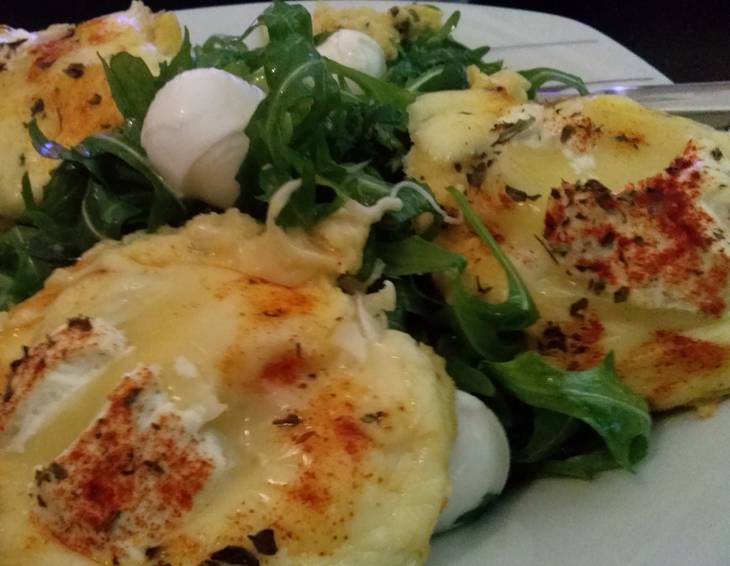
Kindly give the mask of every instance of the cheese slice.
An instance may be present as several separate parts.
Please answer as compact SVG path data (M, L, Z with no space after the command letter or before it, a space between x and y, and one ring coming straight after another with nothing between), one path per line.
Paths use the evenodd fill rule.
M42 340L23 352L23 356L12 363L5 385L0 413L0 445L6 445L8 449L23 451L25 440L34 435L48 417L56 413L69 398L95 378L107 364L123 352L126 345L124 337L117 329L103 321L77 317L69 320Z
M5 410L14 430L0 449L0 565L75 566L98 563L199 565L217 557L252 556L266 565L384 565L423 564L427 555L430 535L449 492L448 461L454 430L453 386L439 358L405 334L385 328L382 310L393 306L392 288L368 297L347 295L335 284L339 274L356 266L370 225L386 208L351 204L310 234L269 230L235 210L196 217L186 227L157 234L136 234L120 242L104 242L87 252L75 266L55 272L41 292L8 312L0 327L0 391L29 383L23 398ZM99 324L123 337L124 345L99 362L95 373L79 368L80 387L51 410L37 409L30 429L21 413L55 369L42 367L32 385L10 369L34 366L50 336L74 326L76 339ZM22 433L22 452L9 443ZM257 261L261 257L282 258L284 263ZM92 328L78 329L79 315ZM78 355L68 350L68 368ZM336 229L344 222L352 225L350 230Z
M101 561L144 560L148 549L155 546L180 523L191 508L195 497L216 472L225 465L218 442L212 433L200 437L197 430L204 421L194 413L177 411L161 390L154 367L140 366L123 377L110 396L108 404L92 424L65 450L48 465L36 468L31 495L36 503L32 512L32 520L66 547Z
M463 191L527 282L542 319L529 330L533 346L560 366L577 369L594 366L608 351L615 351L617 374L657 411L715 399L730 392L730 326L726 321L730 287L729 269L730 135L687 120L652 111L620 96L598 96L568 100L551 106L515 103L503 110L498 123L530 119L530 125L505 143L493 143L483 156L458 162L433 159L433 149L417 140L409 158L408 173L427 182L444 205L452 204L446 188L454 185ZM506 283L501 268L475 235L465 226L448 227L440 239L446 246L467 256L470 287L492 302L504 298ZM454 130L448 136L471 140L471 133Z
M3 148L0 158L0 219L16 218L22 211L21 180L24 173L28 173L36 198L42 195L41 190L57 162L40 156L32 147L25 124L35 117L41 129L47 136L67 146L74 145L90 134L119 126L122 119L113 101L99 57L107 58L123 50L143 58L155 73L160 62L173 56L179 48L181 34L176 17L171 13L154 13L141 2L134 0L128 10L100 17L77 25L58 24L38 33L4 27L0 28L0 127L0 144Z

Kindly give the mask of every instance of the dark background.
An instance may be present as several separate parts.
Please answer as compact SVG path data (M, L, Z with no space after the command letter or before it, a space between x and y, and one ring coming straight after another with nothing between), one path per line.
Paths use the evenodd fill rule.
M591 0L563 2L495 0L491 2L473 2L554 13L573 18L592 26L612 37L648 61L675 82L730 80L730 1L642 2L638 0ZM0 23L31 29L40 29L57 22L78 22L105 13L127 8L131 0L55 0L0 0ZM235 3L237 0L146 0L153 9L177 9ZM407 0L393 0L393 3L406 3Z

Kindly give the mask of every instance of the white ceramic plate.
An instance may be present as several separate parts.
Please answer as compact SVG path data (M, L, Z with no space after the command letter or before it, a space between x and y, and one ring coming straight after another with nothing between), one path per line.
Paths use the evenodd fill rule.
M688 413L665 418L656 424L650 454L635 475L620 471L607 473L592 482L557 479L540 480L499 500L480 522L435 539L428 566L722 566L730 565L730 445L724 442L730 432L730 405L724 404L713 418L704 420ZM595 91L607 83L646 84L670 82L665 76L622 46L596 30L566 18L528 11L466 5L440 4L447 15L457 8L463 13L456 37L467 45L492 45L491 58L503 58L508 66L516 69L550 65L581 75ZM266 4L246 5L179 11L180 21L190 29L193 41L200 42L213 33L239 34L263 10Z

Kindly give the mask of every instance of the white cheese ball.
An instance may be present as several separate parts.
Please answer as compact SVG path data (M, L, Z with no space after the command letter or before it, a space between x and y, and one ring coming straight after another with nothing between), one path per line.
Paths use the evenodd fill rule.
M510 449L504 428L494 413L479 399L463 391L457 390L455 398L457 413L457 436L451 452L449 464L449 475L452 485L452 492L447 504L440 514L436 527L436 532L444 532L454 527L457 519L467 512L477 507L486 495L497 495L502 492L507 480L510 466Z
M257 107L265 95L259 88L226 71L210 68L186 71L176 76L159 90L150 106L142 127L141 142L153 167L180 196L196 198L221 208L233 206L240 192L240 187L235 177L248 151L249 140L244 131Z
M341 29L329 36L317 49L320 54L336 62L376 78L384 75L386 70L386 61L384 52L377 42L366 34L355 30Z

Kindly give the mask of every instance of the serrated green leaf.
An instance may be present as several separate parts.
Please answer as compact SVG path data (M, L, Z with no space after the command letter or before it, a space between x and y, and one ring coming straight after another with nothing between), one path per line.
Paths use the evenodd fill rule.
M115 104L125 119L125 130L132 140L138 141L140 136L141 128L148 109L158 89L154 76L144 61L140 58L123 51L112 56L108 62L100 57Z
M651 426L651 418L645 401L625 386L615 374L612 354L607 355L599 365L591 369L579 371L567 371L552 366L535 352L526 352L519 355L512 361L488 364L494 377L504 387L526 404L569 416L585 422L603 438L611 454L622 467L632 469L646 454Z
M584 82L579 76L552 68L540 67L520 71L518 72L530 82L531 86L528 92L528 97L534 99L539 88L550 82L554 82L575 88L579 95L588 95L589 92Z
M463 270L466 266L466 259L460 254L448 251L441 247L416 235L398 241L392 242L382 242L377 245L376 250L377 256L385 262L385 275L390 276L418 275L429 273L436 273L451 269Z
M454 356L447 358L446 368L448 373L452 378L457 388L472 394L484 397L490 397L494 395L495 391L495 386L486 374L470 365L462 359Z
M597 452L579 455L560 460L549 460L540 464L538 468L538 474L544 476L552 476L569 477L578 479L591 480L597 475L602 472L616 469L620 467L613 455L604 450Z

